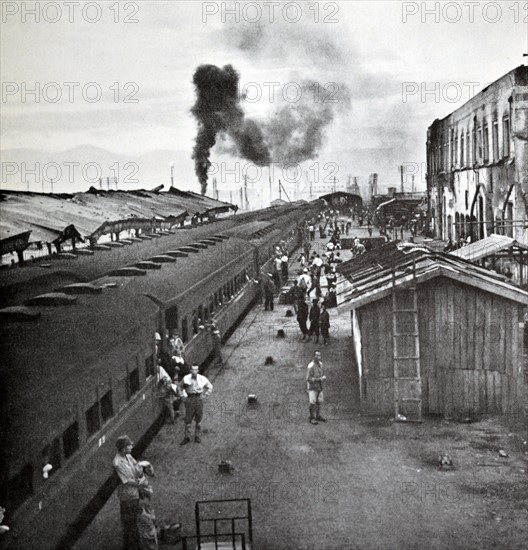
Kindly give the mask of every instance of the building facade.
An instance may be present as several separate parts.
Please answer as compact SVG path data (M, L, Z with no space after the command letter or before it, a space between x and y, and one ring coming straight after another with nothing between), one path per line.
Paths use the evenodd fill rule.
M511 237L528 244L527 214L528 210L528 66L519 66L485 88L461 107L441 120L436 119L427 131L427 188L429 215L429 229L435 238L457 240L470 236L472 241L484 238L494 233Z

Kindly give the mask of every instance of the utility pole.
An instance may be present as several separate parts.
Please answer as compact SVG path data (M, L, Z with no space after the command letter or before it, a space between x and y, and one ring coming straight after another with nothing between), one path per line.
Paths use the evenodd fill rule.
M281 200L281 181L279 178L279 200Z
M404 187L403 170L403 165L402 165L400 166L399 166L401 177L401 192L403 195L404 191Z
M412 176L412 193L416 192L415 191L415 185L414 180L415 176L413 174Z
M171 174L171 187L174 187L174 176L173 178L174 170L174 163L172 163L170 164Z

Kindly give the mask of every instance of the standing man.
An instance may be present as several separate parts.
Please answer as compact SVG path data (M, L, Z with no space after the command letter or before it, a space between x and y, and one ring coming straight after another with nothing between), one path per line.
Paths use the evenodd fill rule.
M195 442L200 444L201 423L203 416L203 400L211 394L213 386L205 376L199 374L199 368L196 364L191 367L191 373L184 377L181 384L182 390L183 400L185 404L185 436L180 445L184 445L190 443L190 428L193 420L195 420Z
M312 300L312 306L309 315L310 325L307 342L311 340L312 334L315 334L316 338L315 342L317 343L319 342L320 324L320 309L318 303L318 298Z
M113 460L113 467L118 476L121 483L118 487L118 495L120 503L120 511L123 530L124 542L124 547L127 550L135 550L139 549L139 537L137 525L137 521L138 517L141 512L139 490L143 476L143 471L131 454L133 444L131 440L127 435L118 437L116 441L117 453Z
M323 344L328 345L329 336L330 322L329 314L325 305L324 302L321 306L320 321L320 326L321 334L323 338Z
M273 275L270 273L267 274L263 273L261 275L261 280L263 289L264 299L264 307L265 311L273 311L274 307L274 290Z
M297 303L297 319L300 329L302 333L302 340L306 340L305 339L308 333L307 325L308 313L309 312L308 305L305 300L304 296L300 297Z
M308 363L306 380L309 399L310 423L315 425L319 422L326 422L326 419L320 415L320 409L324 399L323 392L323 384L326 379L323 370L323 365L321 361L321 354L319 351L315 351L313 362Z

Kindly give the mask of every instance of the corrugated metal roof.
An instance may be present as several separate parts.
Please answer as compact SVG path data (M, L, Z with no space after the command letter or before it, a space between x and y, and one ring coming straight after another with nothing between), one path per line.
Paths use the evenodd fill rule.
M451 252L451 255L471 261L477 261L502 251L517 247L522 250L528 251L528 245L519 242L512 238L501 235L493 234L488 237L469 244Z

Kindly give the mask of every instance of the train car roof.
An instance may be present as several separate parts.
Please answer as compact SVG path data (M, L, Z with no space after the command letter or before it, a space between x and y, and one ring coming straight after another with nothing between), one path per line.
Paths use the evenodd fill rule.
M103 276L108 272L128 264L136 262L149 257L154 256L221 232L233 226L234 222L230 219L198 226L188 226L174 230L174 234L166 235L150 240L146 240L110 250L95 251L91 256L79 256L74 259L68 259L52 258L44 264L50 267L42 268L43 262L38 262L20 267L0 271L0 307L4 307L21 304L36 293L52 289L54 284L82 282L90 281Z
M155 330L159 312L158 306L145 296L128 292L121 288L105 288L101 294L76 296L77 300L72 305L29 307L29 311L41 313L37 319L22 321L2 318L0 329L0 377L3 393L2 409L7 416L2 422L10 424L11 434L21 433L27 437L29 431L46 429L52 425L59 425L77 405L75 396L79 392L95 391L94 387L101 376L101 363L107 361L110 369L112 354L123 354L124 350L144 349L148 342L138 342L137 331Z
M231 262L235 262L244 254L254 249L246 240L235 237L231 237L213 246L209 246L194 253L190 252L188 256L183 258L177 258L175 262L161 264L161 269L147 269L144 276L121 276L117 274L104 276L96 281L97 284L115 284L129 292L137 294L148 294L166 305L199 282L223 268Z

